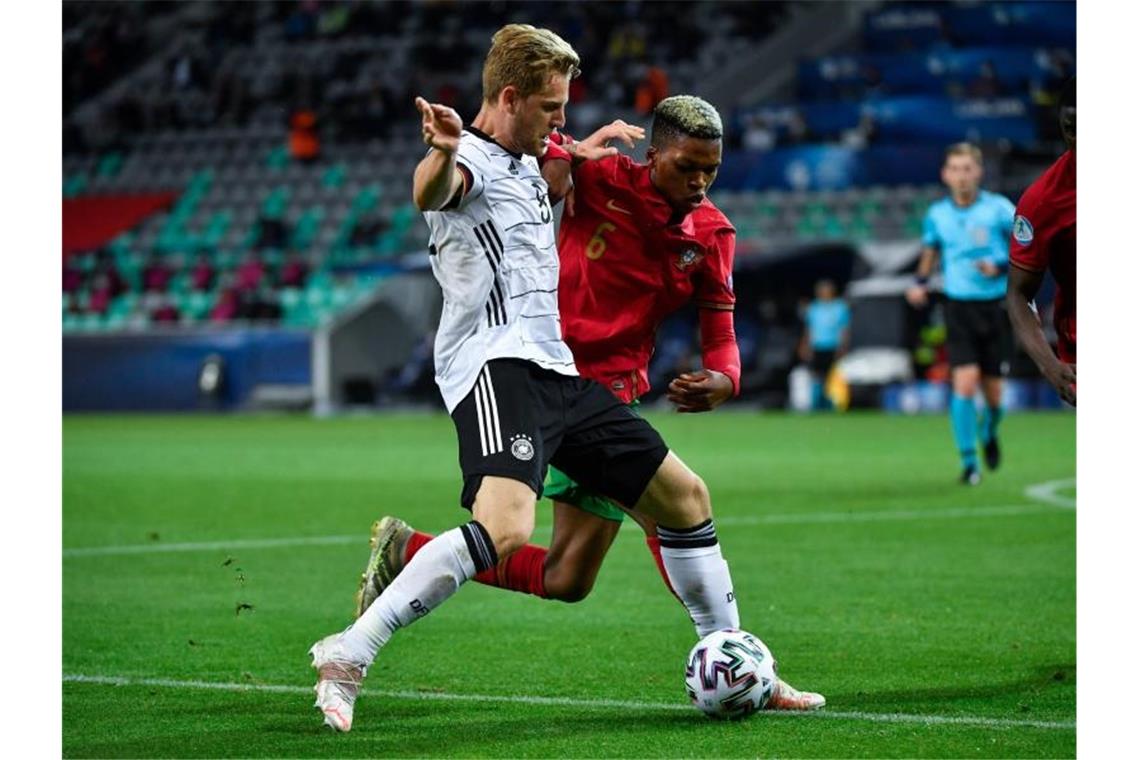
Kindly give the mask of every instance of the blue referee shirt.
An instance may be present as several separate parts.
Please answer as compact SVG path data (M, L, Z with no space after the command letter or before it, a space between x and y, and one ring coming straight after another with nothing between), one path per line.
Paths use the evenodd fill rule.
M973 204L960 208L949 196L931 205L924 219L922 245L940 249L946 296L956 300L990 300L1004 297L1006 292L1006 274L1009 264L1009 243L1015 211L1014 205L1002 195L981 190ZM975 265L984 260L989 260L1001 270L1002 274L996 277L987 277Z
M840 343L842 332L848 325L850 321L850 314L848 306L843 300L833 299L829 301L815 300L808 306L806 313L806 322L808 329L810 343L813 349L828 351L837 350Z

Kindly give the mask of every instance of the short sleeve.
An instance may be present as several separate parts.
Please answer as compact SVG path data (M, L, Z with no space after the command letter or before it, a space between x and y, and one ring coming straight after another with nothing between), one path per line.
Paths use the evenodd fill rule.
M941 243L934 218L933 207L927 211L923 221L922 245L926 247L939 247Z
M1010 262L1023 269L1036 272L1044 271L1049 266L1049 240L1051 233L1048 227L1048 216L1034 197L1023 198L1016 209L1010 241Z
M467 142L462 142L457 153L457 164L464 173L465 183L469 180L470 184L466 187L466 191L456 207L461 211L484 191L484 169L485 159L480 152L479 148L474 146Z
M700 308L727 310L733 310L736 298L733 288L733 271L735 251L735 231L730 228L722 228L716 232L713 244L714 250L707 251L706 258L708 265L701 273L694 292L696 305Z

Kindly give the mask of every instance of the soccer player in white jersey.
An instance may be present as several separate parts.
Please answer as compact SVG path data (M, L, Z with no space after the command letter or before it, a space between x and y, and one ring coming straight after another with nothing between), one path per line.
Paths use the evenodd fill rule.
M561 334L558 312L558 259L547 187L535 159L545 151L547 135L564 124L569 82L578 72L579 58L570 45L548 30L513 23L495 33L483 70L483 104L467 130L454 110L416 98L423 118L423 141L431 147L414 175L414 197L431 230L431 266L445 296L435 350L436 379L457 431L463 483L460 501L474 519L437 537L417 553L352 626L315 643L310 651L318 674L316 704L328 725L341 732L351 729L354 704L365 671L396 630L429 613L475 575L525 544L533 532L536 501L550 462L578 482L656 520L662 558L671 583L701 636L721 628L740 628L730 572L719 548L706 485L669 450L656 431L596 382L580 378Z

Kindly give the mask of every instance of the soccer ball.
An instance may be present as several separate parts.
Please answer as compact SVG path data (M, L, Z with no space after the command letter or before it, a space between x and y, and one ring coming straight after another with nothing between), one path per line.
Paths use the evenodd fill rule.
M765 707L776 685L775 661L766 645L751 633L735 629L722 629L707 635L696 644L689 654L685 674L686 688L691 702L709 717L717 719L741 719Z

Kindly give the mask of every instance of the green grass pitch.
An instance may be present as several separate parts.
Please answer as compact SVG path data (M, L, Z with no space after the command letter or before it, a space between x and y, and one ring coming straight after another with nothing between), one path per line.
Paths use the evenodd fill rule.
M441 415L402 415L316 420L303 417L65 417L63 429L63 750L66 757L353 756L672 757L1075 757L1075 419L1069 414L1010 416L1003 425L1006 464L975 489L959 486L948 421L944 417L814 416L720 412L713 415L648 414L677 452L709 483L725 555L731 564L744 626L769 643L790 683L826 693L830 704L819 716L761 715L737 724L712 723L686 704L682 666L695 637L684 611L665 590L636 525L622 529L590 598L574 606L470 584L430 616L395 636L368 673L352 733L337 736L319 725L306 649L315 640L348 624L371 521L388 512L434 533L462 522L452 423ZM549 539L550 504L540 501L535 543Z

